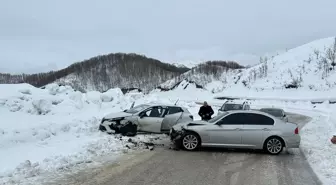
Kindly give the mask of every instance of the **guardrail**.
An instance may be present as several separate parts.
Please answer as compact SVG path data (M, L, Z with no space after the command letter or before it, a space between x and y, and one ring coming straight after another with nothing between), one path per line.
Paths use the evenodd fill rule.
M257 100L271 100L282 101L299 102L310 102L313 104L320 104L326 102L327 102L330 104L335 104L336 102L336 98L329 98L331 97L325 98L286 98L268 97L263 98L261 97L247 97L223 96L217 96L213 98L219 100Z

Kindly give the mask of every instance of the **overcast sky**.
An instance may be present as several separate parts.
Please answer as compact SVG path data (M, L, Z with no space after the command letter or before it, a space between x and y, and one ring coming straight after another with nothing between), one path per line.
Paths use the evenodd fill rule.
M62 68L72 63L98 55L116 52L133 52L143 54L167 62L180 62L216 59L229 60L238 60L244 65L256 63L260 55L267 53L294 47L317 39L336 35L336 0L283 0L279 1L261 0L150 0L57 0L0 0L0 72L8 72L17 73L26 72L30 73Z

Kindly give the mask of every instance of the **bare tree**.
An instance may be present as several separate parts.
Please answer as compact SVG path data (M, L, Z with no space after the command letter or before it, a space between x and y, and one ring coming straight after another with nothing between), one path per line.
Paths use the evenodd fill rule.
M314 54L316 55L316 59L319 59L320 51L316 49L314 49Z
M333 68L333 70L336 64L336 36L333 44L330 48L327 49L326 53L326 57L329 61L330 59L330 62Z
M319 66L320 64L322 71L322 79L326 78L329 74L329 67L327 59L324 57L320 60Z

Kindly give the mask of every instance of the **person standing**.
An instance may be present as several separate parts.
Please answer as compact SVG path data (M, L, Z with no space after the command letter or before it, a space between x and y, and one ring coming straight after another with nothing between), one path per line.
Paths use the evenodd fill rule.
M211 119L211 117L214 113L214 112L211 106L210 107L206 101L204 101L203 106L201 106L198 113L199 115L202 119L203 120L207 121Z

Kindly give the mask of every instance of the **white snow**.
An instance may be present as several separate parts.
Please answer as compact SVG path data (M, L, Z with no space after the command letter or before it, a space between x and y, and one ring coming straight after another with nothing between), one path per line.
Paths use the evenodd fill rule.
M228 71L215 80L212 75L198 74L194 74L191 76L186 77L195 81L211 92L219 96L261 97L274 99L275 97L288 99L293 98L297 99L302 98L310 99L315 98L324 98L335 97L336 91L336 69L332 69L331 61L327 56L328 49L333 49L335 40L335 36L314 41L281 53L272 57L268 57L268 61L257 65L250 68L232 71ZM166 88L174 86L176 83L175 79L164 82L161 86ZM297 81L299 89L286 89L285 87ZM326 66L323 65L323 59L326 59ZM326 67L327 70L322 69Z
M303 128L301 132L301 136L302 142L301 147L313 169L323 183L327 185L331 184L335 184L336 180L336 160L335 156L336 150L336 145L331 143L331 139L335 133L336 127L336 116L332 114L336 111L336 104L326 104L317 105L314 111L307 111L302 113L308 114L313 117L313 120Z
M259 72L263 64L256 65L251 68L222 75L223 79L205 79L204 89L197 88L195 84L183 81L172 91L161 92L157 89L146 95L135 92L124 95L119 88L109 90L103 93L92 91L85 93L74 91L70 86L46 85L44 90L26 84L6 85L0 84L0 114L1 118L0 127L0 184L24 184L29 181L38 184L38 178L42 178L47 173L60 173L68 169L91 165L95 157L108 156L114 158L129 150L126 145L133 147L126 137L120 138L102 133L98 131L98 126L102 117L110 113L127 109L135 100L136 104L145 103L174 103L179 100L178 104L188 108L190 112L194 114L194 119L200 119L197 114L199 107L198 102L206 101L214 107L215 116L219 107L224 101L214 99L214 97L228 97L242 99L249 99L252 108L275 106L292 112L296 112L308 115L314 119L301 130L302 142L301 148L315 171L324 184L335 184L336 180L336 146L329 141L336 131L336 115L331 114L336 111L336 104L329 104L329 101L336 101L336 74L333 70L322 79L323 70L319 70L319 62L325 55L326 48L332 46L333 38L327 38L313 42L277 55L267 62L267 75L258 75L254 78L253 72ZM300 89L285 89L284 85L291 83L293 79L301 75ZM132 139L139 141L151 140L155 137L166 138L162 135L140 135ZM170 86L174 85L175 81L169 81L164 84ZM319 101L325 103L312 105L311 101ZM321 53L317 57L313 50L317 50ZM200 76L196 78L201 82L204 76ZM246 81L246 86L241 82Z
M142 98L137 103L152 101L149 99L145 99L143 95L139 93L135 93L127 95L123 95L120 89L112 89L104 93L94 92L90 92L86 94L74 91L68 87L59 87L53 84L46 86L46 89L38 89L26 84L18 84L16 85L0 85L0 113L1 117L0 128L0 184L15 184L22 183L34 177L38 177L48 172L57 172L83 164L89 163L93 157L106 155L113 156L117 156L125 150L127 150L126 145L130 146L133 145L127 142L127 138L120 139L98 131L98 126L102 117L109 113L123 110L129 107L135 99ZM141 141L147 140L154 136L139 136L133 139ZM158 135L163 138L167 136Z
M164 92L153 92L146 96L140 93L132 93L124 95L117 89L103 93L95 92L85 93L75 92L67 87L66 91L49 94L50 89L37 89L25 84L17 85L0 85L1 98L0 111L2 118L0 124L0 161L1 165L0 172L0 183L14 184L18 182L22 183L39 177L51 172L57 173L82 165L86 166L91 164L94 157L107 155L116 157L124 152L126 145L130 145L125 138L121 140L110 135L98 131L98 125L101 118L109 113L119 111L129 107L134 100L137 104L150 102L173 103L179 99L178 105L187 107L194 115L195 119L200 119L197 114L199 106L196 102L205 100L214 107L215 116L219 107L224 101L213 99L214 94L206 90L199 89L191 84L184 88L186 84L181 84L176 90ZM313 168L325 184L335 182L336 172L336 162L333 156L336 151L336 147L329 142L335 131L335 118L330 112L336 110L336 106L332 104L313 104L309 101L285 101L279 98L271 99L266 99L255 97L255 100L250 100L253 108L257 108L272 105L292 111L309 115L315 118L301 130L302 140L302 148ZM22 93L21 89L30 89L31 95ZM104 94L109 94L111 98L106 98L112 101L105 101ZM138 136L137 140L149 139L142 136ZM35 110L42 110L42 114ZM322 159L328 159L327 163Z

